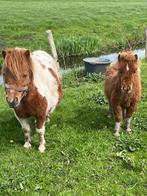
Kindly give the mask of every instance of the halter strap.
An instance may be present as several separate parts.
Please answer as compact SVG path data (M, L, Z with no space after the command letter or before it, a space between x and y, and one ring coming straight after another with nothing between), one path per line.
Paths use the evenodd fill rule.
M6 89L10 89L20 92L27 92L28 90L28 86L22 87L17 87L14 85L6 84L4 85Z

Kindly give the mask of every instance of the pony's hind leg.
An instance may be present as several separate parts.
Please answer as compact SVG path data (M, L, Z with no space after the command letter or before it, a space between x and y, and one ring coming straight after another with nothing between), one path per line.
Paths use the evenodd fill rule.
M40 143L38 150L39 148L39 151L43 153L45 150L45 142L46 144L45 140L45 136L44 138L45 132L45 126L44 126L46 118L42 119L43 118L39 118L38 120L37 118L37 124L36 131L39 135Z
M20 123L24 132L25 141L24 146L26 148L31 148L31 129L29 124L28 119L23 118L19 118L15 113L15 115L17 119Z

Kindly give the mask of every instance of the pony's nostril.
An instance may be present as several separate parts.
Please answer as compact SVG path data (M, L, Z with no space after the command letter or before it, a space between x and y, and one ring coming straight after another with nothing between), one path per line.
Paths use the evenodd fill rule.
M14 102L17 103L18 103L18 99L19 98L15 97Z
M131 87L129 85L127 88L127 92L130 92L131 91Z
M8 101L8 103L10 107L14 107L15 106L15 102L14 101L10 102L12 101Z
M127 91L127 87L123 87L123 90L126 91Z
M9 101L7 97L6 98L6 99L10 107L14 108L15 107L18 105L18 98L16 96L13 101Z
M131 91L131 87L130 86L124 87L123 85L122 90L125 92L130 92Z

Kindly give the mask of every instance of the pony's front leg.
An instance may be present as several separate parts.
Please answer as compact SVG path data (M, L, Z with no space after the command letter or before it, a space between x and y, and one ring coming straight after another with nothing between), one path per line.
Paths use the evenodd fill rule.
M29 124L28 119L23 118L19 118L15 113L15 115L17 119L21 125L24 132L25 142L24 147L27 148L31 148L31 129Z
M131 123L131 117L127 118L126 119L126 129L129 134L131 131L132 131L130 127Z
M118 137L120 136L120 128L122 117L122 110L121 106L118 106L113 108L114 112L115 120L115 126L114 131L115 131L114 135Z
M44 136L45 134L45 125L46 117L44 118L40 117L42 118L38 118L37 121L36 131L39 135L40 140L40 144L38 150L39 148L39 151L43 153L45 150L45 142L46 144Z

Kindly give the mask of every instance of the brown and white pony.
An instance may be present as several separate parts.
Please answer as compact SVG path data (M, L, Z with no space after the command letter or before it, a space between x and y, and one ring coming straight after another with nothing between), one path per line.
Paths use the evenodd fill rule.
M113 112L115 119L115 135L119 137L120 127L120 123L124 116L125 118L126 116L126 127L128 132L132 131L131 130L130 125L132 115L136 109L137 105L141 98L141 87L140 68L140 64L138 58L138 56L131 51L122 51L118 56L118 60L116 64L112 64L107 68L106 72L106 76L104 88L105 94L107 96L109 103L110 111L112 115Z
M45 132L45 123L47 119L55 109L61 100L62 94L62 88L60 78L58 63L54 60L52 56L43 51L38 50L31 53L29 50L22 48L9 48L4 51L2 51L2 55L4 59L3 70L3 76L6 95L6 99L10 107L14 109L15 116L20 123L24 132L25 140L24 148L31 148L31 131L29 123L28 118L32 116L36 118L36 130L40 137L40 141L39 150L40 152L44 152L45 148L45 140L44 136Z

